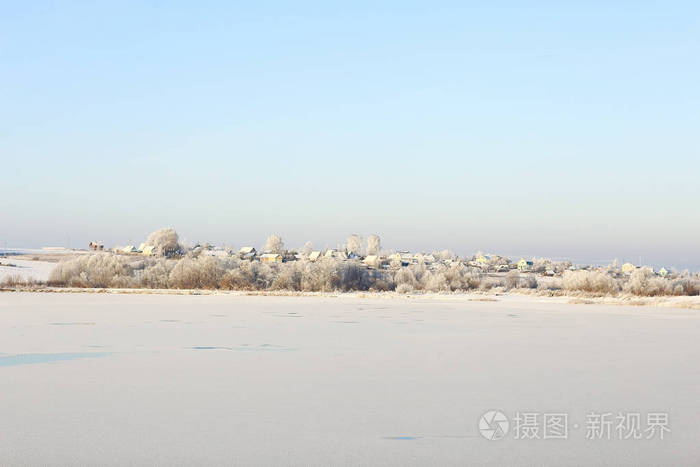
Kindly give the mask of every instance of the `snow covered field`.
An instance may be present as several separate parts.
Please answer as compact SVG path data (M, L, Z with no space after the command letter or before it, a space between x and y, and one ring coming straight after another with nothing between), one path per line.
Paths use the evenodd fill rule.
M0 465L684 465L700 463L700 315L698 311L666 308L582 305L518 296L470 300L468 296L439 298L287 297L218 295L146 295L31 293L1 293L0 302ZM670 432L647 439L619 439L613 422L610 439L586 439L595 414L640 414L643 431L649 413L667 414ZM544 414L567 414L567 439L516 439L516 413L537 413L537 435L544 437ZM479 431L478 418L488 410L499 410L509 419L509 429L502 440L487 440Z
M38 261L17 258L12 256L0 257L0 282L4 281L7 277L18 276L23 280L32 279L39 281L47 281L51 272L56 265L54 262Z

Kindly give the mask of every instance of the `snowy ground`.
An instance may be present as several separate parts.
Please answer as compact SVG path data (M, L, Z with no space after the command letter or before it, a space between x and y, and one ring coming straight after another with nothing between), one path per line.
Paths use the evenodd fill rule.
M0 465L675 465L697 465L700 461L700 339L700 313L692 310L572 304L513 295L489 301L449 298L275 297L20 293L1 293L0 300ZM587 440L587 414L640 414L645 429L649 412L668 413L670 433L661 438L617 440L614 424L610 439ZM568 439L515 439L515 413L568 414ZM510 430L500 441L485 440L478 428L478 418L489 409L501 410L510 420ZM542 421L537 422L539 437L543 435Z
M33 279L39 281L44 281L48 280L50 273L56 265L56 262L38 261L18 258L18 257L9 256L7 257L0 257L0 282L11 276L19 276L22 280Z

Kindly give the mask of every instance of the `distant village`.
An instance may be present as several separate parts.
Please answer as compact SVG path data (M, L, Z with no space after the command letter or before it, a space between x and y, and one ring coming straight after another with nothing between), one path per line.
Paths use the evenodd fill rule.
M286 248L279 235L270 235L262 248L251 245L235 248L204 243L191 246L181 241L173 228L163 228L151 233L143 243L107 248L100 242L90 242L87 249L48 252L35 258L56 262L45 280L46 284L60 287L255 290L259 291L276 290L315 292L350 291L366 291L407 293L529 290L538 293L584 293L602 295L628 294L638 296L700 296L700 274L663 267L658 269L615 260L607 265L575 265L570 261L560 261L544 258L510 257L479 252L469 257L459 256L448 250L428 252L415 252L382 248L379 235L371 235L364 239L356 234L350 235L341 247L317 249L309 242L297 249Z
M544 258L520 259L516 260L500 255L477 253L471 257L461 258L448 251L425 253L414 253L402 250L384 254L380 253L366 254L346 248L316 250L306 247L299 250L286 250L279 248L258 250L252 246L244 246L237 250L205 244L189 248L180 247L163 250L161 255L172 258L182 257L187 254L209 256L222 258L231 257L254 262L267 263L283 263L295 261L303 261L316 262L326 258L344 261L355 260L370 269L393 269L423 264L428 270L444 266L456 267L461 265L476 269L484 273L507 273L511 271L536 274L547 277L560 277L567 271L583 270L587 271L616 272L620 275L630 275L637 270L645 270L657 276L665 278L672 274L671 270L664 267L657 270L649 266L640 266L627 262L620 265L616 262L606 266L575 266L569 261L554 261ZM156 256L160 255L156 246L143 242L139 246L131 245L114 247L111 251L117 255ZM106 251L102 242L90 242L89 249L93 251Z

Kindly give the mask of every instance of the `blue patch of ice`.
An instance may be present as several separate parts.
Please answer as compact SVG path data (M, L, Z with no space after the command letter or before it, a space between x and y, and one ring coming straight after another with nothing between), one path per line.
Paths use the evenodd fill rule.
M94 325L96 324L93 322L52 322L54 323L50 323L50 325Z
M194 346L196 347L191 347L191 349L196 350L213 350L217 349L232 350L230 347L226 347L208 346Z
M247 352L252 351L290 351L297 350L294 348L290 348L278 346L271 344L262 344L257 346L253 346L246 344L241 345L233 347L217 346L198 346L188 347L188 349L195 350L218 350L239 351L243 351Z
M38 354L23 354L0 357L0 367L14 366L30 364L45 363L50 363L60 361L99 357L110 355L108 352L85 352L81 353L60 353Z

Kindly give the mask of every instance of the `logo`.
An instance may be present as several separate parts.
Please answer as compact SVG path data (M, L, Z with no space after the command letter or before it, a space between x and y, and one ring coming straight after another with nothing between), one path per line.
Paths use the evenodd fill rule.
M509 432L509 422L507 417L500 411L488 411L481 416L478 423L478 427L480 432L483 437L489 440L500 440Z

